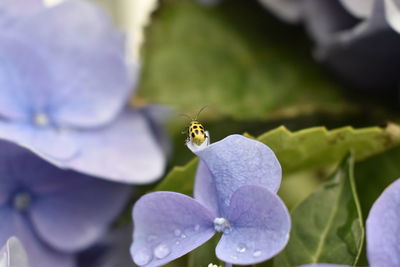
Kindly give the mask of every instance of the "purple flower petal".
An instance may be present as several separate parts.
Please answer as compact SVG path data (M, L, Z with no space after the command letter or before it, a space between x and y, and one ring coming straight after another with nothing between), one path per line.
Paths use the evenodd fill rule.
M41 238L56 248L67 252L71 252L84 249L91 245L103 235L127 202L130 196L130 188L126 186L97 179L71 172L59 170L58 173L54 173L50 176L60 184L58 188L54 186L54 182L49 184L43 183L32 188L39 196L33 200L29 213L35 228ZM30 177L33 179L38 177Z
M185 195L172 192L156 192L144 196L136 202L133 212L134 227L133 242L131 249L132 256L136 264L142 266L160 266L177 258L187 253L209 240L215 233L213 226L213 217L211 213L199 203L195 200Z
M309 0L305 1L304 8L304 19L306 26L307 30L317 43L322 44L328 44L335 40L333 40L339 32L346 30L353 27L358 21L350 14L346 11L344 7L336 0Z
M325 62L332 68L342 77L358 87L374 90L377 88L391 88L397 87L398 81L398 77L397 72L399 64L400 53L397 49L400 44L400 37L396 32L391 30L386 20L384 12L385 8L383 1L375 1L374 10L370 17L357 25L341 32L335 32L327 46L318 47L317 55L320 60ZM317 19L314 23L321 23ZM340 16L335 19L342 20ZM380 66L386 66L384 69Z
M132 77L124 59L125 53L123 36L112 27L112 23L105 13L92 4L85 1L67 1L51 8L44 9L34 15L20 21L9 30L23 40L29 40L29 46L36 51L37 55L41 57L41 62L35 62L41 66L51 66L47 70L51 79L44 80L49 83L47 92L40 92L41 88L36 85L33 90L38 91L35 97L46 97L47 111L52 118L60 125L87 127L100 125L112 120L125 105L128 97L132 92Z
M303 0L259 0L265 7L269 9L276 14L276 16L283 20L288 22L291 23L295 23L299 22L302 16L302 9L305 1Z
M1 198L6 200L3 204L9 205L17 212L21 212L15 204L19 197L25 195L29 197L24 203L23 211L27 213L29 219L32 223L35 233L52 246L58 249L68 251L75 251L85 248L101 236L126 203L130 196L130 189L126 186L97 179L74 172L61 170L38 157L28 150L24 149L13 144L2 141L0 145L0 172L3 173L0 180L9 191L1 194Z
M49 88L49 75L47 69L37 52L30 47L28 42L19 39L14 36L13 32L3 31L0 34L0 116L9 119L22 121L30 123L34 123L34 112L45 109L44 105L46 94ZM36 67L40 64L40 68Z
M161 177L164 170L166 158L163 151L153 134L151 127L143 114L132 110L127 110L119 116L116 120L106 127L71 133L80 146L80 151L79 155L70 160L64 161L56 160L49 158L47 159L65 168L69 168L93 175L120 182L143 184L152 182Z
M258 141L250 139L240 135L231 135L222 140L208 146L204 149L196 152L196 153L208 168L212 175L215 189L217 193L220 214L224 217L232 195L239 187L245 185L257 185L265 187L273 192L277 192L281 182L281 167L273 151L266 145ZM210 184L203 187L213 191L208 193L203 190L195 193L198 198L200 194L205 194L204 199L216 193ZM200 179L200 181L196 181L196 186L200 186L203 183L210 183L209 178L198 175L195 180ZM214 210L211 206L210 209Z
M64 254L53 250L39 240L37 238L33 233L31 225L28 222L23 214L17 213L6 207L2 207L0 210L0 216L2 219L0 222L0 243L5 243L8 238L15 235L23 244L28 255L29 263L29 267L75 267L75 257L71 254Z
M6 243L3 247L0 252L0 266L5 267L28 267L28 258L25 250L23 246L19 240L15 237L12 237L8 239Z
M38 10L43 7L42 0L2 0L0 3L0 26L9 26L10 23L15 22L16 19L22 16L26 16Z
M399 33L400 33L400 1L398 0L384 0L385 4L385 14L388 22L393 29Z
M197 168L196 175L195 183L194 190L194 198L201 203L211 211L213 212L213 216L216 217L219 213L218 199L217 188L216 190L214 179L207 166L202 160L200 160Z
M346 9L348 11L354 16L358 18L366 18L370 16L372 12L374 3L374 0L339 0Z
M0 138L16 143L31 150L45 158L50 157L59 160L65 160L73 157L77 155L79 151L76 141L70 136L70 131L63 129L58 130L56 129L46 127L40 128L24 123L14 123L4 122L0 120Z
M78 266L83 267L138 267L134 263L130 254L129 249L132 242L132 232L133 228L131 224L129 225L125 225L109 232L100 242L90 249L81 254L79 258L79 262Z
M367 249L367 253L370 266L391 267L400 266L400 241L398 237L400 232L400 180L397 180L386 189L374 204L371 209L366 223Z
M231 225L230 233L224 233L216 249L217 257L222 260L234 264L249 265L261 262L271 258L281 251L286 245L288 241L291 225L289 212L280 198L275 194L263 187L257 186L243 186L233 194L228 213L228 220Z
M39 128L24 124L0 122L0 138L11 141L28 148L54 164L63 168L68 168L80 171L91 175L121 182L142 184L151 182L161 177L164 170L166 158L163 150L153 133L152 129L143 113L127 110L114 121L105 127L96 128L92 130L80 130L56 129L45 127Z

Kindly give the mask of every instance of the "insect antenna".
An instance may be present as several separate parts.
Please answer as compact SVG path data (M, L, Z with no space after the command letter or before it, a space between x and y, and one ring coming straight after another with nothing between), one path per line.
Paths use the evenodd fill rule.
M208 105L206 105L202 107L197 114L195 118L195 120L197 120L202 111L208 107Z
M194 121L193 120L189 115L182 113L183 114L179 114L179 116L185 117L189 119L190 121ZM186 125L185 129L180 133L183 134L189 133L188 132L188 128Z
M189 120L193 120L189 115L182 113L183 114L179 114L179 116L185 117L189 119Z

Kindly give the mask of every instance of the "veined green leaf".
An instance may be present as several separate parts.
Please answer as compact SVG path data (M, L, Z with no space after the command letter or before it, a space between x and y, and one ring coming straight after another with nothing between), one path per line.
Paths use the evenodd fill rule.
M292 213L292 224L291 237L287 246L284 251L275 258L274 262L274 266L279 267L295 267L303 264L324 263L331 263L351 265L356 264L362 249L364 235L364 231L361 211L357 196L353 174L353 159L350 154L343 161L332 177L298 206Z
M362 160L375 154L378 154L400 143L400 126L393 124L389 124L386 128L374 127L355 129L350 126L329 130L324 127L315 127L309 128L295 132L292 132L283 126L279 127L264 134L256 138L270 147L276 154L282 166L284 173L290 173L309 168L314 168L326 166L330 164L335 164L341 160L349 151L353 152L356 161Z

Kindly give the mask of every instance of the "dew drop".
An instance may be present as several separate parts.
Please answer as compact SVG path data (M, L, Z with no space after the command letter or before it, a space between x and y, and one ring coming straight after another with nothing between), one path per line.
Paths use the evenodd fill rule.
M194 231L197 232L199 231L200 227L200 225L196 224L194 227Z
M231 255L231 258L235 260L237 260L239 258L235 255Z
M226 234L230 232L230 225L229 221L224 218L220 217L216 218L215 218L213 222L214 226L214 229L218 232L222 232Z
M154 250L154 256L159 259L162 259L168 256L171 252L170 248L165 244L159 244Z
M183 239L185 239L187 236L184 234L183 233L180 237Z
M255 250L253 254L253 257L257 257L261 256L262 252L261 250Z
M180 243L180 241L178 240L174 243L177 245L181 244Z
M139 250L134 256L134 262L139 266L148 264L152 259L152 256L147 249L141 249L143 250Z
M245 244L241 243L237 246L236 250L237 252L242 253L246 252L247 248L247 246Z
M180 236L182 231L179 229L175 229L174 231L174 235L177 237Z

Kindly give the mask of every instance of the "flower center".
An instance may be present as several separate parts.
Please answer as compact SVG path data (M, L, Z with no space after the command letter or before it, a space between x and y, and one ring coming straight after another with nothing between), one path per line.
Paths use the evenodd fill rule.
M49 120L48 116L45 113L39 112L34 116L34 123L39 126L47 126L49 124Z
M220 232L222 232L226 234L230 232L230 225L229 221L224 218L218 217L220 218L215 218L214 223L214 227L215 231Z
M31 194L27 192L20 192L16 194L13 199L13 207L19 211L24 211L30 206L31 202Z

